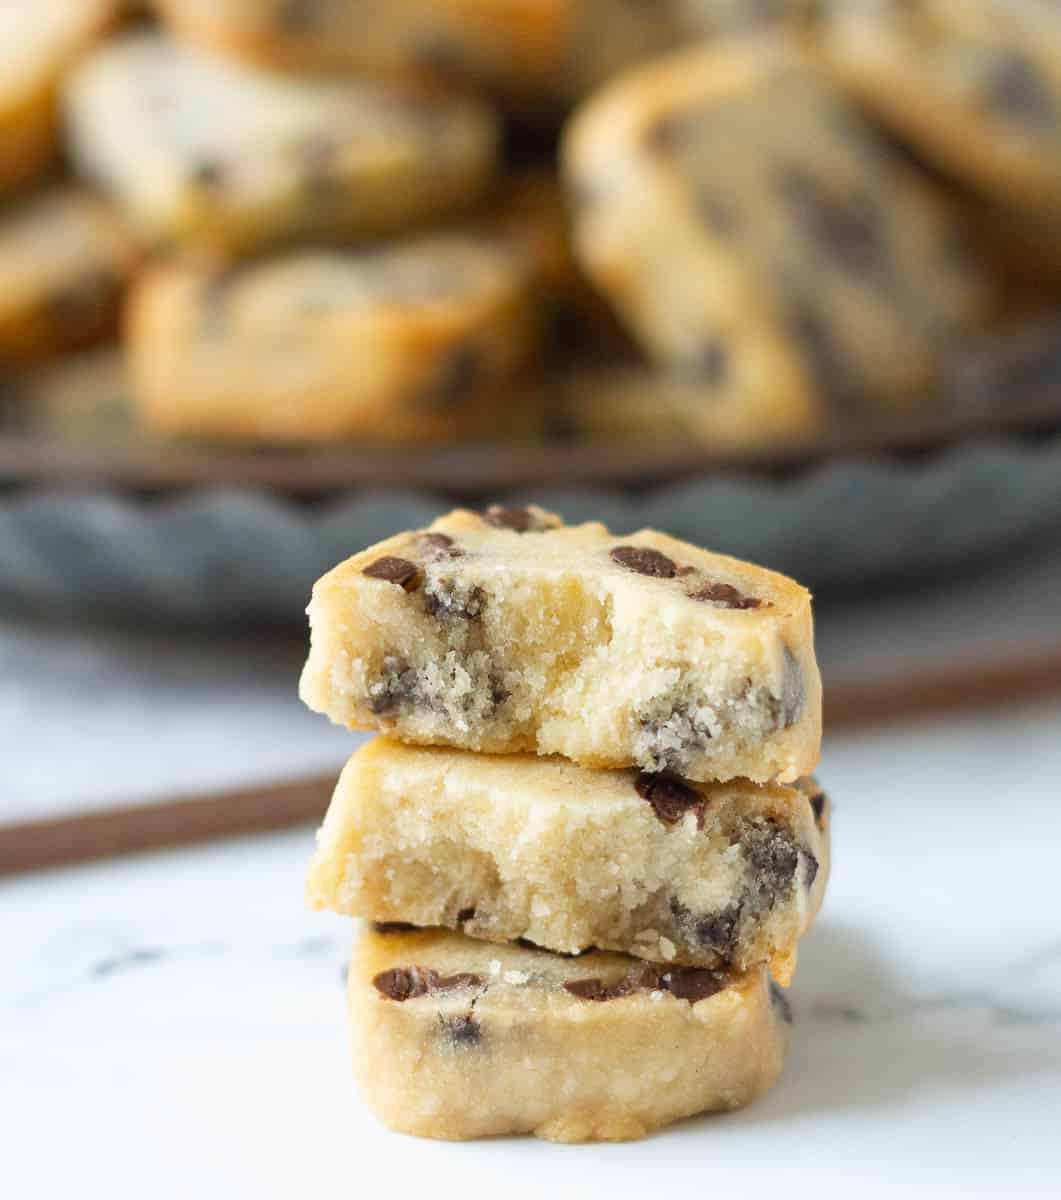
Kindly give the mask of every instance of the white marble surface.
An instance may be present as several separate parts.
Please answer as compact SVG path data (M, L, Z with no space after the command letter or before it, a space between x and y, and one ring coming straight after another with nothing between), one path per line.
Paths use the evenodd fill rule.
M690 1121L640 1144L560 1148L528 1139L465 1145L420 1142L382 1130L358 1103L349 1079L340 983L350 930L342 920L301 911L301 877L312 842L307 830L0 882L0 1133L2 1194L14 1197L284 1198L424 1194L434 1197L646 1196L654 1193L735 1197L807 1195L1057 1196L1061 1143L1061 737L1061 704L1042 705L831 740L821 774L836 802L834 876L824 915L804 947L795 991L796 1043L777 1091L744 1113Z

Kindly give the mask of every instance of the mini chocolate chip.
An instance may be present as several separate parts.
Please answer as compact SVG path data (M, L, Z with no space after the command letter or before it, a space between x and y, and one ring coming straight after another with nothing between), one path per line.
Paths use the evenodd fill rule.
M407 592L415 591L421 581L421 572L416 564L408 560L392 556L384 556L363 569L362 575L397 585Z
M804 880L805 886L808 890L812 888L815 881L819 870L819 863L816 857L804 848L801 852L805 866L804 871Z
M1034 63L1016 51L998 51L990 62L985 82L985 93L988 104L1006 117L1036 131L1050 132L1057 125L1058 109L1051 88Z
M414 925L404 922L398 921L386 921L384 922L373 922L372 927L373 931L380 934L392 934L411 931L416 928Z
M368 704L372 712L380 716L393 714L405 703L415 704L418 699L418 679L416 671L401 659L389 656L384 659L383 670L380 680L369 688Z
M803 353L814 383L822 397L839 408L862 404L853 382L852 373L847 369L842 352L834 337L828 320L808 302L801 302L793 306L790 319L790 331Z
M429 994L440 994L480 986L483 981L481 976L469 973L461 973L444 978L432 969L414 966L406 968L393 968L375 975L372 985L385 997L399 1002Z
M657 818L665 824L677 824L688 811L696 811L698 827L702 828L706 799L699 791L679 777L667 773L653 774L641 772L636 776L635 785L636 792L651 805Z
M790 892L799 863L800 851L790 835L773 818L753 817L744 822L739 835L739 843L754 885L767 905L783 894Z
M697 381L712 387L718 387L725 383L729 373L730 358L728 348L719 338L711 338L702 345L695 355L685 361L683 365L686 373Z
M774 980L770 979L769 985L770 999L772 1004L777 1010L782 1020L788 1024L792 1024L793 1018L791 1003L787 994Z
M484 372L484 365L481 353L475 346L465 343L454 348L444 359L434 377L419 393L416 399L417 405L434 410L443 411L458 407L467 402L482 380Z
M778 728L789 728L796 724L802 716L805 700L805 692L802 668L787 643L784 647L784 667L781 694L778 705Z
M464 557L464 551L455 545L454 540L447 535L439 532L424 532L419 535L419 541L425 549L436 551L440 556L451 558Z
M481 1026L470 1012L461 1016L441 1018L444 1033L447 1038L455 1047L468 1048L476 1046L481 1042Z
M734 902L718 912L698 919L694 926L694 935L697 942L702 946L715 952L724 962L728 962L736 951L743 908L741 902Z
M696 601L714 603L729 609L745 611L760 608L762 603L759 599L747 596L731 585L717 582L711 582L701 587L696 591L690 594L690 598Z
M740 216L736 205L730 200L718 195L708 186L699 188L695 196L696 209L705 226L718 238L729 239L736 235L740 227Z
M595 1001L602 1001L608 999L607 990L599 978L588 979L569 982L564 984L565 990L578 998Z
M424 590L424 607L427 614L441 620L480 621L487 597L482 588L477 585L461 587L457 580L442 578L434 578L429 580Z
M226 172L224 165L216 161L204 160L194 165L191 172L192 181L205 188L215 189L222 186Z
M686 1000L693 1004L710 997L722 990L726 983L725 977L714 971L705 969L681 967L671 969L663 974L662 981L668 991L677 998Z
M781 171L777 183L778 190L804 232L819 248L842 264L860 272L873 271L879 274L889 268L884 243L884 232L876 206L869 197L862 195L837 195L829 190L824 182L804 167L792 165Z
M821 825L827 799L827 795L824 791L819 789L816 793L812 794L809 798L816 824Z
M613 548L610 553L611 559L618 564L636 573L651 577L670 579L676 575L676 564L669 558L660 552L651 548L625 545Z
M488 524L496 528L525 533L536 529L539 523L534 514L528 507L507 507L499 505L490 505L483 515L483 520Z
M475 917L476 913L475 907L464 907L457 914L457 922L462 925L470 921Z

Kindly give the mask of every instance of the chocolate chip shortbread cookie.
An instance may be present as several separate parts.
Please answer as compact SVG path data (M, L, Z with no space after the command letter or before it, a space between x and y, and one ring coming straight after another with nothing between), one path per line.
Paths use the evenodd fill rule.
M295 251L226 268L181 264L160 267L146 277L130 299L128 343L135 400L141 417L153 428L171 434L297 442L357 438L388 441L448 440L489 427L508 398L503 389L534 355L539 338L525 257L501 238L454 231L378 248Z
M493 507L484 514L456 510L424 530L398 535L347 560L316 583L309 611L313 639L300 690L305 703L342 725L379 729L408 742L447 745L484 752L559 754L587 766L675 772L689 779L795 780L817 764L821 730L821 684L814 655L810 595L784 577L647 530L619 538L597 523L565 528L560 519L539 509Z
M680 0L533 0L285 0L158 0L163 15L176 32L209 48L272 66L311 71L416 71L456 78L484 88L517 110L547 106L583 93L614 71L678 43L684 30Z
M139 226L158 240L185 240L237 252L297 236L366 236L391 234L458 209L477 198L489 182L496 154L497 126L491 111L480 103L425 83L384 80L315 81L290 79L210 58L157 35L133 33L94 53L75 73L67 93L67 109L74 157L82 170L116 196Z
M62 76L74 60L109 24L120 8L120 0L6 0L0 6L0 193L40 175L53 156L58 142L57 92Z
M0 363L21 363L80 348L107 338L116 330L121 299L138 257L136 247L120 221L102 202L73 188L58 188L31 194L0 214Z
M807 791L745 782L694 785L673 775L587 770L561 759L471 754L465 751L411 747L379 737L355 754L343 772L321 831L306 893L312 906L369 919L448 927L491 941L525 940L551 950L574 954L595 946L669 964L745 970L764 963L786 985L795 971L796 944L815 917L826 887L829 848L824 807L816 818Z
M782 1070L791 1017L788 999L762 968L740 976L694 968L658 967L602 951L571 959L524 947L478 942L451 932L376 930L363 931L355 947L348 986L355 1070L366 1101L380 1119L394 1129L426 1137L457 1140L525 1132L559 1142L636 1139L683 1116L742 1107L770 1088Z
M824 55L843 83L881 119L930 159L1004 203L1061 206L1061 11L1048 0L829 0L821 38Z
M726 402L809 411L824 399L849 410L917 401L941 373L941 350L975 325L986 302L986 290L936 193L795 50L773 40L743 40L671 55L604 88L577 116L566 138L565 159L575 212L575 244L584 266L652 356L687 373L718 393Z

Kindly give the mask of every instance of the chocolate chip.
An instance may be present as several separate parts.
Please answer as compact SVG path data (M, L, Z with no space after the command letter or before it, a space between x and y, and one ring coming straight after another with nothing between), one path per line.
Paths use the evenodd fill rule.
M696 811L698 828L703 828L705 797L694 787L678 777L668 773L652 774L642 771L635 779L636 792L651 805L657 818L665 824L676 824L690 811Z
M384 922L373 922L372 927L373 931L379 934L393 934L411 931L417 927L409 923L398 921L388 921Z
M736 901L714 913L693 918L692 912L672 898L670 908L681 927L690 931L691 939L702 947L715 953L723 963L730 962L736 951L743 912L742 902Z
M721 386L726 382L729 372L730 358L728 348L719 338L711 338L704 343L696 354L684 361L683 366L686 373L697 381L711 387Z
M484 376L484 365L480 351L472 345L465 343L454 348L441 363L434 377L417 395L416 402L419 406L442 412L467 403Z
M626 545L613 548L610 553L611 560L632 571L646 576L669 579L676 575L676 564L665 555L651 548Z
M748 870L751 883L767 908L782 895L791 892L800 857L800 851L790 834L771 818L753 817L744 822L739 834L739 842Z
M439 556L449 558L458 558L464 556L464 551L456 546L453 539L447 535L439 532L424 532L419 535L419 542L425 550L436 552Z
M457 915L457 923L462 925L470 921L475 917L476 913L475 907L468 907L460 909Z
M480 621L487 597L479 585L471 585L447 578L429 578L424 590L424 607L427 614L440 620Z
M377 579L397 585L407 592L415 591L421 581L420 568L414 563L402 558L391 556L384 556L363 569L362 574L370 578Z
M677 998L686 1000L693 1004L716 994L726 986L726 977L712 970L697 968L680 967L672 969L663 974L662 981L668 991Z
M320 18L321 0L282 0L276 11L275 18L279 26L290 31L305 31L312 30L318 23Z
M483 520L488 524L499 529L505 529L521 533L525 533L539 528L539 523L533 511L526 507L507 507L499 505L490 505L483 515Z
M769 987L771 1004L778 1012L782 1020L788 1024L793 1024L793 1014L790 1000L787 994L774 980L770 978Z
M804 863L804 886L809 890L812 888L817 876L819 869L819 863L816 857L811 853L805 849L800 852Z
M386 998L400 1002L430 994L441 994L481 986L483 982L482 977L471 973L461 973L444 978L432 969L414 966L406 968L393 968L375 975L372 985Z
M220 188L223 184L226 171L224 164L209 160L204 160L192 166L191 177L194 183L205 188L214 189Z
M784 664L781 693L780 697L774 698L776 702L776 720L778 728L789 728L796 724L801 718L805 701L805 692L802 668L787 643L783 650Z
M699 187L695 197L696 210L704 224L712 234L721 239L730 239L736 236L740 228L740 216L736 205L730 200L717 195L709 186Z
M482 1040L481 1026L470 1012L466 1015L451 1017L440 1017L443 1033L447 1040L458 1048L469 1048L477 1046Z
M869 196L853 194L841 196L830 191L826 183L804 167L792 165L782 169L777 180L778 191L804 233L825 253L841 264L861 274L872 272L879 275L889 270L883 226L876 206Z
M403 660L389 656L384 659L383 671L380 679L369 688L368 704L374 715L381 716L393 714L406 703L416 703L418 699L417 672Z
M821 826L827 798L827 794L823 790L819 789L808 797L814 816L815 821L817 825Z
M733 586L724 583L712 582L701 587L696 591L690 594L690 598L696 601L713 603L729 609L740 610L753 610L761 607L762 602L757 598L746 596Z
M997 51L990 62L985 79L985 95L989 105L1004 116L1036 132L1051 132L1057 125L1058 110L1053 92L1035 64L1017 51Z
M839 407L853 406L860 403L852 374L847 368L842 351L837 344L827 319L808 302L800 302L792 306L789 325L791 333L804 355L815 386L823 397Z
M606 985L598 978L569 982L564 985L566 991L578 998L598 1002L614 1000L639 992L668 991L677 998L693 1003L712 996L726 986L726 976L706 969L677 967L665 971L646 963L632 969L614 984Z

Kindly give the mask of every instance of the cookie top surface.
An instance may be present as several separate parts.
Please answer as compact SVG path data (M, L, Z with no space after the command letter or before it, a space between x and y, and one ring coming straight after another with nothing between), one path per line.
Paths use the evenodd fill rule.
M6 0L0 7L0 99L13 98L24 90L38 85L42 78L58 71L71 53L107 23L120 8L117 0Z
M535 506L517 507L492 506L482 513L459 509L436 520L427 530L400 535L341 564L317 586L340 585L350 576L372 577L373 560L443 554L452 558L451 569L458 573L502 575L507 572L574 573L594 581L612 593L633 590L652 595L655 605L688 605L726 623L787 617L810 606L809 592L786 577L745 562L711 553L650 529L619 537L597 522L565 527L561 518ZM439 534L448 543L440 550ZM388 582L377 572L378 584Z

